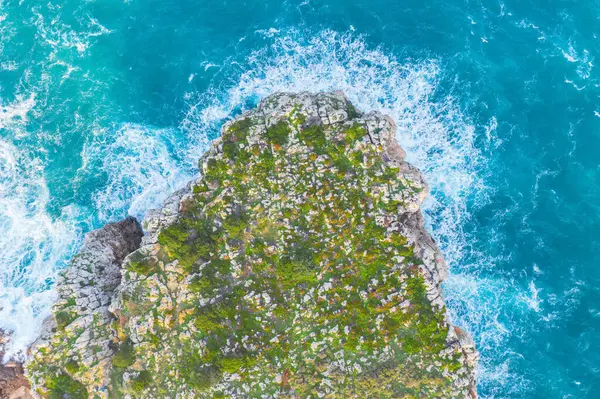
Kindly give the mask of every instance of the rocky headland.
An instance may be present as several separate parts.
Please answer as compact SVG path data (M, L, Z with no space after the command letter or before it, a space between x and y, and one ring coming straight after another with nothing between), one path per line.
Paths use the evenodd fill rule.
M258 107L225 124L221 134L200 162L201 177L170 197L161 209L150 211L141 226L132 218L89 233L82 249L57 283L59 298L28 358L26 372L36 396L55 398L476 398L476 351L470 336L448 322L440 285L448 273L441 253L424 228L420 206L428 191L420 172L404 161L404 153L396 141L394 121L376 112L360 114L341 93L307 94L276 94L263 100Z

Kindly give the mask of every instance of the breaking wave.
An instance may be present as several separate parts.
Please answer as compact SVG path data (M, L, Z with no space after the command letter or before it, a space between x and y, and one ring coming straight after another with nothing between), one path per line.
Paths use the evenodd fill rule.
M3 233L0 242L0 329L13 334L6 356L21 356L27 345L35 339L43 321L48 315L52 304L55 299L54 293L49 289L59 269L63 267L67 258L71 255L75 244L81 237L81 233L73 222L77 217L77 208L66 208L58 218L51 217L46 210L50 197L43 174L43 166L40 160L20 151L10 143L0 140L0 229Z

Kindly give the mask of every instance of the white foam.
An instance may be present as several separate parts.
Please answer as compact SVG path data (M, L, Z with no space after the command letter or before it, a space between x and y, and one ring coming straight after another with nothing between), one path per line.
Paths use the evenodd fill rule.
M113 31L105 27L96 19L88 16L87 20L83 19L79 20L75 26L63 21L65 19L59 12L58 16L55 11L51 9L35 12L36 20L37 33L42 40L54 50L48 59L52 60L60 58L56 56L58 49L72 48L76 50L79 56L84 55L88 49L92 46L96 37L113 33Z
M49 195L43 176L43 169L40 161L26 153L22 153L11 143L0 140L0 231L4 232L0 244L0 328L13 335L6 352L6 358L11 357L22 358L27 347L36 337L54 299L54 293L49 288L58 268L64 263L71 253L79 236L78 228L70 223L72 214L54 220L46 211Z
M539 313L541 309L541 305L543 301L539 297L540 290L536 285L534 280L530 281L528 286L530 295L524 295L520 298L534 311Z
M207 97L218 98L218 102L204 99L192 105L183 126L192 129L196 124L205 125L210 121L228 116L232 109L239 108L257 99L278 91L288 92L342 90L361 110L375 109L391 115L398 123L398 138L409 154L409 160L418 166L428 174L428 180L434 191L440 189L457 200L468 191L480 184L472 172L478 154L473 145L474 130L460 113L452 97L439 103L431 102L430 98L434 93L440 71L436 60L427 60L417 63L391 58L380 49L370 49L360 37L339 34L332 31L326 31L309 40L302 40L302 35L293 33L277 37L273 45L253 53L248 60L247 72L223 95L212 92Z
M83 235L78 225L84 219L93 217L89 214L83 215L74 207L66 207L59 218L52 218L46 211L50 198L43 173L42 161L20 152L13 144L0 140L0 231L7 232L0 240L0 329L10 333L11 338L6 349L5 360L12 358L23 359L27 348L37 337L44 319L50 314L56 295L52 287L58 272L63 269L82 241ZM93 220L87 223L96 225L114 221L128 214L142 218L147 210L160 206L167 196L191 179L191 172L195 167L193 160L179 161L191 149L183 144L179 148L175 130L159 129L126 123L115 131L96 133L81 153L83 164L78 173L78 178L86 180L88 171L93 175L106 174L106 185L98 191L94 199ZM195 147L198 154L202 149Z
M576 52L572 46L569 47L569 52L564 51L566 50L561 49L563 56L566 60L572 63L574 63L578 61Z
M123 217L125 213L141 219L148 210L160 206L169 195L184 185L191 179L195 161L188 159L180 161L178 155L186 154L187 148L181 137L177 137L177 131L172 129L160 129L134 124L124 124L114 132L98 135L85 146L82 156L85 161L82 172L88 167L97 168L108 176L106 186L96 193L94 200L97 218L103 223Z
M507 350L507 341L513 337L523 336L525 323L530 306L519 306L520 303L526 303L530 298L523 294L517 299L515 293L523 292L514 280L500 277L490 278L482 278L471 273L482 266L470 265L463 265L455 269L466 269L465 274L456 270L443 285L450 314L455 322L468 327L476 340L481 356L479 364L478 385L487 393L486 398L505 397L509 394L522 395L527 383L523 375L512 369L512 363L522 355ZM495 267L492 262L488 267ZM477 262L483 262L482 258Z
M45 179L43 153L54 144L60 145L63 128L48 132L34 127L28 131L29 119L42 116L41 111L54 108L47 95L67 79L79 78L92 79L78 73L77 65L80 59L87 55L100 36L113 33L90 15L83 18L66 18L61 8L39 6L32 10L31 23L35 25L35 45L39 53L34 63L0 59L0 67L6 69L24 69L16 94L11 100L0 99L0 233L0 328L12 334L6 357L22 357L28 345L37 337L43 320L48 316L55 297L52 286L59 271L65 267L71 256L79 247L83 238L82 229L87 230L130 213L139 217L149 208L158 206L164 198L190 178L194 163L191 159L180 162L179 149L171 131L126 124L116 131L97 133L82 153L83 164L75 181L62 181L56 184L72 184L75 189L97 183L104 171L107 185L98 192L90 209L80 210L73 205L51 214L46 208L55 209L56 199L51 197ZM9 15L3 25L0 55L5 44L18 39L15 27L24 22ZM96 126L75 112L73 116L78 128L84 126L83 135ZM85 202L86 193L76 191L76 199ZM197 141L194 154L202 150ZM105 102L98 105L102 109L107 106ZM65 72L57 75L55 69ZM184 152L191 148L183 146Z
M13 101L5 105L0 102L0 129L12 129L17 137L25 134L24 128L28 120L28 114L36 104L35 99L35 94L31 93L29 96L17 95Z

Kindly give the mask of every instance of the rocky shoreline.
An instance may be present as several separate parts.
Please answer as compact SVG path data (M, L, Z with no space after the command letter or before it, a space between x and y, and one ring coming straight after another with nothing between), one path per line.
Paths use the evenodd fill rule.
M141 225L131 218L87 234L84 246L57 283L59 299L28 359L27 372L36 395L59 397L255 397L259 392L270 397L359 397L363 395L475 398L477 352L469 335L448 322L440 285L448 274L438 247L424 228L420 206L428 191L420 172L404 161L404 152L396 142L394 121L378 113L359 114L341 93L273 95L263 100L258 108L230 121L201 162L203 176L169 198L161 209L150 211Z
M30 385L24 374L23 364L16 361L9 361L4 364L1 361L4 357L4 352L3 348L10 338L6 333L1 330L0 331L0 399L28 399L32 397L29 391Z

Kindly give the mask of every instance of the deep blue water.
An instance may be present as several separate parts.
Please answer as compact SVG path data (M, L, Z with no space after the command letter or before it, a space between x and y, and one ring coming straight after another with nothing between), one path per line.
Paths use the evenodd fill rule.
M444 288L454 323L471 331L481 352L479 390L483 398L600 398L600 270L596 251L600 241L600 78L595 58L600 55L600 3L595 0L570 1L352 0L307 1L125 0L67 1L4 0L0 2L0 327L14 332L12 354L26 347L36 334L53 301L52 281L81 243L84 232L131 214L140 217L194 175L196 162L224 120L257 103L264 96L277 91L343 90L360 109L387 111L398 123L398 139L407 151L409 160L424 171L433 193L426 203L428 226L442 248L452 273Z

